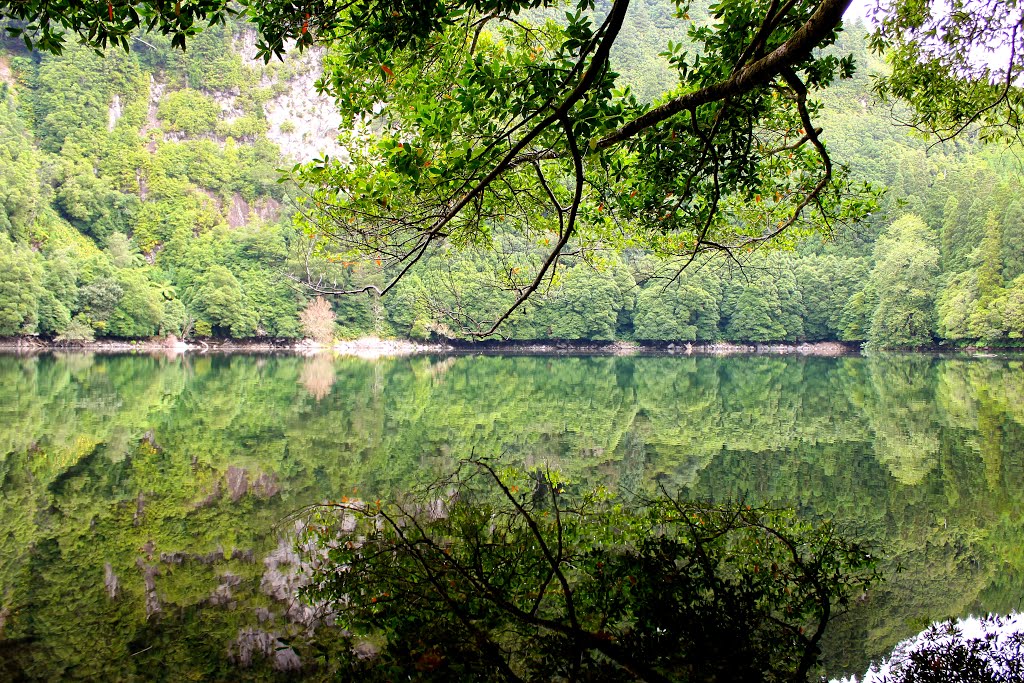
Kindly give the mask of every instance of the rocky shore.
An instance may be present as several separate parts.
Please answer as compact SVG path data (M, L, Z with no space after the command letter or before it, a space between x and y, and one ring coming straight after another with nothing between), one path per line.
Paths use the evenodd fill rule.
M23 336L0 338L0 352L32 354L50 352L135 353L168 355L218 353L275 353L309 355L325 353L369 359L429 354L609 355L616 356L641 355L782 355L836 357L862 353L860 345L833 341L760 343L726 342L703 343L565 340L513 341L496 339L478 340L419 341L370 337L337 341L332 344L321 344L309 339L264 338L256 339L191 339L183 341L172 336L137 340L101 339L85 343L59 343L45 338ZM993 349L978 347L955 349L938 347L932 348L897 350L893 352L919 352L955 355L967 354L977 357L993 357L1001 352L1020 353L1022 349Z
M469 353L567 355L587 354L620 356L642 354L677 355L694 355L778 354L812 356L840 356L859 352L859 346L835 342L752 344L720 342L707 344L691 343L613 341L609 342L585 341L507 341L503 340L428 342L372 337L338 341L331 345L319 344L311 340L275 339L238 340L232 339L191 339L186 341L170 336L140 340L100 339L87 343L73 344L59 343L38 337L0 338L0 351L23 353L61 352L128 353L163 354L172 356L185 353L286 353L309 355L328 352L367 359L425 354L464 354Z
M415 342L407 340L385 339L374 337L338 341L331 345L324 345L308 339L260 339L248 340L226 339L191 339L186 341L170 336L166 338L156 338L136 340L103 339L82 343L60 343L37 337L0 338L0 351L23 353L62 352L123 353L166 354L175 355L183 353L287 353L307 355L327 352L367 358L448 352L455 348L447 344Z

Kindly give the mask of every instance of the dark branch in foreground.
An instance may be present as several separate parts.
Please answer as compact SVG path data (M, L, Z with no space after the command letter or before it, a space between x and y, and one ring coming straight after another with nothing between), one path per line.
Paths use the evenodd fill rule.
M427 671L434 675L485 681L616 680L663 682L674 680L807 680L818 660L820 640L830 619L877 578L874 560L861 546L841 538L830 525L803 524L788 512L738 504L721 506L689 501L668 493L622 501L601 492L582 492L549 470L518 473L477 458L423 495L392 504L339 503L321 505L308 514L307 543L319 548L311 557L313 572L305 597L331 610L356 641L366 636L383 643L375 660L347 662L350 674L378 681L374 672Z

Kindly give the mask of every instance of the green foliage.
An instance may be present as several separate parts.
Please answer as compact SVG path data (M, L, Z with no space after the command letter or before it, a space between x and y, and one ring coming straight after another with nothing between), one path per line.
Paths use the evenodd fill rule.
M1018 32L1019 17L1016 2L994 1L982 11L966 0L953 0L946 5L933 7L930 1L894 4L879 15L880 23L872 38L873 47L880 52L885 49L892 71L876 83L876 91L884 98L904 100L912 105L910 123L921 130L945 138L955 137L973 124L978 124L978 134L984 139L1016 142L1022 94L1016 83L1021 67L1023 37ZM980 45L985 54L983 59L977 53Z
M38 321L37 309L43 275L41 269L30 251L10 242L6 236L0 234L0 335L7 336L35 333Z
M110 316L105 332L111 335L132 338L148 337L157 334L163 322L164 308L164 298L160 290L150 282L146 273L140 269L121 270L117 281L125 293Z
M43 290L38 303L39 331L44 334L53 335L58 335L65 332L71 324L71 314L69 308L49 290Z
M115 312L124 297L125 291L122 285L115 279L111 277L102 277L81 288L79 298L82 312L95 328L102 332L107 328L108 321Z
M880 346L917 346L931 344L935 327L934 306L935 279L939 271L939 251L935 244L934 234L919 217L907 215L892 224L879 239L875 248L875 265L870 275L869 286L877 293L878 301L868 333L868 342Z
M676 281L666 286L651 281L638 295L633 320L635 338L642 340L683 341L714 340L718 337L719 313L719 298L710 292L716 292L718 282L685 273Z
M781 303L775 283L762 281L761 283L739 287L733 286L740 291L729 311L729 321L725 330L726 338L745 341L762 342L784 339L787 331L781 322Z
M222 22L231 13L227 4L218 0L205 0L181 7L146 1L107 7L93 5L85 6L72 2L28 2L6 3L2 6L3 17L13 21L3 27L7 35L22 38L26 47L60 54L68 47L66 29L71 29L82 43L94 48L119 47L128 51L133 32L141 28L169 35L173 44L184 49L186 38L194 36L199 30L198 22L207 22L212 25Z
M92 236L102 245L113 232L125 232L131 229L140 204L136 196L122 193L110 187L106 179L97 177L95 170L87 160L83 159L77 165L68 164L55 173L53 180L55 192L54 206L61 215L83 233Z
M528 332L517 330L515 334L528 338L541 338L595 340L612 340L616 338L618 315L624 304L624 294L614 279L586 264L580 264L567 270L555 286L548 290L538 309L529 318Z
M73 45L61 56L43 60L39 66L34 89L31 94L35 119L35 134L43 151L59 153L66 142L70 141L89 149L100 143L107 133L109 110L116 95L127 105L145 98L145 86L136 59L118 51L102 57L84 47ZM124 123L142 123L130 118Z
M193 331L196 336L201 337L210 337L213 333L213 327L207 320L196 320L193 326Z
M194 34L188 53L175 50L168 36L148 34L129 55L114 50L104 59L78 45L34 61L9 50L0 55L13 74L0 99L0 226L24 261L43 272L37 294L18 294L24 330L57 335L77 316L97 323L100 334L130 336L189 330L195 320L207 334L230 335L233 326L208 317L198 297L202 280L214 265L228 269L245 298L237 307L240 334L301 337L299 313L310 299L280 274L306 274L306 252L321 283L343 291L386 287L402 268L375 252L322 252L289 223L291 187L277 182L282 152L265 137L265 103L284 83L260 89L260 72L244 64L236 50L241 25L231 23ZM823 104L813 112L827 131L834 161L848 163L856 177L890 188L878 211L854 228L840 226L769 256L735 250L736 262L701 256L677 278L694 226L676 215L680 230L665 227L655 186L680 179L672 167L655 165L649 144L665 145L665 153L690 155L680 137L637 141L639 160L623 160L601 148L585 155L586 173L611 174L584 198L575 233L553 273L498 332L510 339L635 339L667 342L869 340L877 346L930 343L1014 345L1022 333L1020 308L1024 218L1018 198L1024 192L1011 161L966 139L933 147L888 123L889 108L870 101L871 79L888 68L866 49L864 27L854 24L821 56L854 54L861 71L818 92ZM427 248L409 277L385 296L338 297L333 303L343 338L369 334L468 339L514 304L559 240L559 222L535 170L529 164L509 177L518 209L512 212L500 191L481 205L480 234L472 235L472 220L451 229L451 245ZM386 200L369 214L424 205L422 195L397 196L389 183L408 183L420 157L418 192L439 192L438 167L480 169L485 162L459 148L453 158L442 155L458 136L445 131L483 120L454 97L460 92L475 103L473 84L495 83L489 112L508 112L501 99L525 103L544 92L516 93L500 82L511 72L526 76L572 57L571 42L595 28L585 13L568 21L561 12L540 8L524 12L521 23L534 25L545 51L530 60L532 43L499 22L488 22L476 45L481 72L455 73L402 60L421 49L411 44L385 62L393 78L371 60L350 73L339 73L332 87L364 76L344 106L373 108L381 92L392 107L374 115L385 118L407 104L426 106L406 114L425 144L417 152L404 132L356 129L381 144L367 152L395 173L370 182L375 166L345 167L368 192L360 201ZM633 1L611 53L617 81L641 94L635 111L670 86L685 62L690 86L714 76L716 66L691 64L708 32L679 37L680 22L746 24L734 7L689 7L686 21L668 3ZM938 232L927 239L940 250L940 267L927 295L908 308L871 283L883 276L875 243L894 218L910 210ZM759 236L783 208L775 195L800 170L778 167L779 181L734 200L727 229ZM98 280L119 282L125 301L99 316L80 291ZM591 139L618 114L580 103L578 137ZM553 160L546 179L562 207L571 200L571 164ZM151 77L166 88L154 113L182 129L165 139L148 113ZM646 168L643 184L620 184L620 160ZM375 18L312 15L312 30L333 18L368 27ZM441 50L453 69L465 56L457 40ZM228 123L213 96L244 113ZM890 328L914 309L913 331ZM262 74L285 78L294 67L288 62ZM629 114L629 97L610 95ZM434 101L423 104L430 86L440 88ZM699 202L682 213L708 211Z
M93 327L86 319L81 316L76 316L60 333L56 335L55 341L59 343L73 344L88 343L95 340L95 332Z
M28 237L41 203L38 156L34 153L30 134L19 114L15 98L6 92L0 98L0 232L15 240L23 240Z
M189 315L184 303L177 299L171 299L163 302L163 311L161 317L160 334L172 334L180 338L184 338L188 336L191 331L191 327Z
M619 500L603 491L574 493L558 473L540 470L528 475L500 472L484 461L472 461L457 476L430 490L426 498L385 505L347 504L319 507L306 538L325 554L304 593L307 598L336 610L342 626L355 637L383 641L379 654L365 662L353 657L350 676L383 681L417 672L421 680L550 680L554 678L598 680L805 680L817 661L817 647L829 620L878 577L873 557L857 544L841 539L831 526L799 524L793 516L767 509L697 504L666 496L648 500Z
M1001 223L1003 232L1001 242L1002 249L1001 258L1004 265L1003 278L1007 283L1024 273L1024 250L1019 249L1018 245L1024 243L1024 207L1019 200L1012 200L1005 210Z
M230 137L235 139L250 140L256 139L261 135L266 133L269 127L266 121L251 115L246 115L237 118L229 123L218 121L216 125L216 134L222 137Z
M970 323L971 316L977 305L977 274L971 270L953 275L949 278L937 302L936 307L938 322L938 334L945 339L960 340L968 340L972 338Z
M243 66L241 56L235 48L233 39L240 26L236 21L219 25L213 25L192 37L187 50L182 53L174 49L168 50L167 58L173 68L183 61L185 86L213 91L229 92L255 85L252 73Z
M664 55L678 86L666 82L662 106L652 107L634 98L609 60L631 15L649 11L643 4L612 3L598 21L591 1L582 0L562 16L488 17L474 3L440 3L423 9L419 22L404 17L400 26L388 12L325 12L314 20L337 22L325 86L337 98L344 119L362 123L343 135L352 159L318 160L297 169L295 176L312 196L305 229L326 255L350 261L388 254L388 288L433 246L503 249L508 242L525 245L501 277L503 312L477 318L454 306L445 311L466 335L487 335L549 280L554 290L561 259L629 247L675 257L721 249L740 254L783 234L809 234L832 219L862 219L874 204L871 195L851 194L846 172L831 163L810 119L820 111L806 97L853 72L853 59L814 52L835 42L840 8L831 1L785 5L739 0L713 6L709 22L689 17L688 5L673 12L677 35L688 35L687 45L670 43ZM469 298L475 293L459 289L455 296ZM511 9L534 3L507 2ZM651 44L648 53L666 48Z
M252 336L256 330L256 318L254 312L248 305L240 284L233 274L224 266L217 265L212 267L199 279L196 306L199 313L215 328L222 328L237 337Z
M211 98L195 90L185 89L167 94L161 99L157 114L162 120L167 122L169 131L180 131L192 136L213 132L216 127L221 109Z

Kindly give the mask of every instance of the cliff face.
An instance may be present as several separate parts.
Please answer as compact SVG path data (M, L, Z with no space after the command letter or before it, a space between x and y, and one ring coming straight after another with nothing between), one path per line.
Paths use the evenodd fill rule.
M148 139L148 150L154 154L161 143L178 143L199 140L213 141L223 150L230 144L252 145L265 140L278 146L282 165L306 162L326 156L348 160L348 153L338 142L338 132L343 123L331 97L317 92L316 84L323 74L322 62L324 50L320 48L289 54L283 63L269 67L256 58L256 34L246 29L232 36L231 47L250 77L249 87L201 88L196 92L219 106L213 130L200 132L170 129L160 115L161 107L180 90L180 74L164 72L150 73L147 120L140 132ZM245 226L253 220L274 221L281 217L282 203L273 197L258 197L254 202L236 191L221 200L211 193L223 218L232 229ZM114 93L109 110L109 129L113 130L123 111L121 95ZM254 89L271 95L261 99L254 113L250 95Z
M265 76L267 86L284 86L284 90L265 105L265 113L269 126L266 136L281 148L283 154L297 161L307 161L326 154L334 158L348 159L347 151L337 143L338 130L344 124L331 98L317 92L316 83L323 73L322 60L324 51L319 48L313 48L300 55L289 57L294 69L288 78L275 80L272 75ZM245 33L240 46L240 54L257 69L263 65L255 59L255 34Z
M305 303L304 293L289 286L281 274L300 247L292 219L297 188L282 181L282 169L320 157L346 158L336 136L343 123L330 98L317 93L315 82L321 77L323 52L315 49L267 64L255 59L255 34L241 25L204 29L182 54L160 36L136 37L130 52L112 50L102 56L72 44L59 56L28 53L17 42L0 40L0 261L9 272L11 297L0 274L0 337L37 334L79 340L95 336L146 337L160 334L293 337L299 334L298 312Z
M74 107L76 97L60 92L66 84L94 104L103 101L103 127L111 137L138 135L147 154L159 157L168 144L214 143L223 154L231 148L261 146L261 157L276 156L283 166L324 157L347 159L348 155L336 138L343 122L331 98L317 92L316 84L322 75L323 48L288 53L283 61L266 64L256 58L256 34L251 30L238 27L216 31L197 40L199 56L180 55L155 42L156 38L137 39L133 53L104 61L80 49L65 57L27 55L14 44L0 44L0 85L6 86L2 95L34 138L36 153L49 152L66 157L64 144L78 133L99 128L99 118L87 107ZM279 215L280 201L259 201L260 188L236 187L234 193L217 198L218 189L201 182L206 163L199 163L193 188L213 197L222 216L232 228L249 223L250 208L254 217L264 220ZM132 154L137 164L132 191L143 203L149 200L151 160ZM87 72L74 83L55 82L50 72L69 59L81 60L75 70ZM54 141L49 139L53 120L64 125ZM102 159L94 158L97 176L105 180ZM113 72L106 87L92 81ZM210 63L209 52L219 51L218 59ZM17 132L9 124L5 133Z
M331 98L317 92L316 84L323 72L322 62L324 50L318 46L301 53L294 51L288 54L283 62L269 66L256 58L256 33L250 30L242 30L232 37L231 46L244 68L255 75L255 87L273 93L271 98L262 103L261 115L267 124L263 132L266 138L280 147L283 157L296 162L304 162L327 154L333 157L347 157L347 153L337 142L338 131L343 122ZM228 126L246 117L246 109L239 101L242 95L241 88L203 90L221 107L220 121ZM155 87L151 87L151 106L159 107L160 99L166 91L165 84L154 83Z

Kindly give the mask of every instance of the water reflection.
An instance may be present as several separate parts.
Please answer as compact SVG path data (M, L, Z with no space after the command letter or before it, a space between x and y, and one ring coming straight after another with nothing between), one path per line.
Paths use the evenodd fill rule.
M329 395L336 380L334 362L329 354L318 354L307 359L302 368L300 379L300 383L315 400L319 401Z
M808 515L838 518L849 530L885 549L891 579L835 626L827 650L832 673L853 672L935 618L977 611L1018 609L1024 586L1021 498L1024 485L1024 384L1019 360L960 360L915 356L823 359L778 357L676 358L421 357L369 362L351 359L229 356L111 357L72 355L0 359L0 678L147 679L165 669L169 678L260 679L297 666L310 679L328 676L332 641L326 627L288 597L299 579L282 518L307 503L344 496L379 496L435 478L463 454L501 454L526 464L549 462L577 478L639 490L658 481L703 497L766 500L797 506Z

